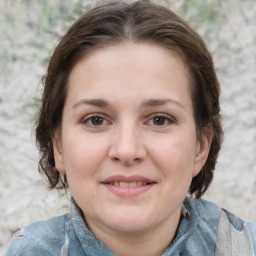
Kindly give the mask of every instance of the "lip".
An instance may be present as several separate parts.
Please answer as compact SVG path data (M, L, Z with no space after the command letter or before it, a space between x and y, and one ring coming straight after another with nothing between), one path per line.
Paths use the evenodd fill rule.
M105 183L122 182L138 182L140 181L150 183L156 183L155 181L145 177L137 175L130 176L116 175L115 176L111 176L103 180L101 183Z
M132 176L128 176L117 175L106 178L100 183L104 186L111 192L118 196L124 197L128 197L137 196L151 189L156 183L156 181L149 179L145 177L136 175ZM115 182L128 182L126 183L135 182L143 182L143 184L139 186L131 187L122 187L114 185Z

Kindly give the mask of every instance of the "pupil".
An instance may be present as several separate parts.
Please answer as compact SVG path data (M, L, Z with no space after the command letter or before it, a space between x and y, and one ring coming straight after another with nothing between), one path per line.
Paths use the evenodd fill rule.
M99 117L93 117L92 120L92 124L95 125L102 125L103 123L103 118Z
M154 118L154 124L159 125L163 125L165 122L165 118L161 117L158 117Z

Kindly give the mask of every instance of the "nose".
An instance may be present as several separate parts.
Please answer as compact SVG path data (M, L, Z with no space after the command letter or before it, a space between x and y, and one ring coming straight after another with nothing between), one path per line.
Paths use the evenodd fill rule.
M140 130L136 125L124 124L119 126L115 129L115 130L112 143L109 152L109 157L114 161L122 163L124 165L129 166L140 162L144 160L146 156L146 149L141 135Z

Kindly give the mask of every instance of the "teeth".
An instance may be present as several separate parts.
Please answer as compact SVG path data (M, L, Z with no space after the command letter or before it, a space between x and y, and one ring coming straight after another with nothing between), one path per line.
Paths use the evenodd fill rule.
M139 182L117 182L111 183L112 185L120 187L136 187L144 185L147 185L147 182L141 181L137 181Z
M120 182L120 187L129 187L129 183L125 182Z
M129 185L129 187L134 187L138 186L136 182L130 182Z

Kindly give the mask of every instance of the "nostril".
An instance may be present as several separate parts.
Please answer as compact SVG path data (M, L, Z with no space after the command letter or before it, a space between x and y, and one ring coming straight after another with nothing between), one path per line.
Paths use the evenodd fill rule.
M115 162L119 161L119 158L118 157L114 157L112 158Z
M138 157L139 158L123 158L115 157L111 157L112 161L116 162L117 163L119 162L123 164L124 165L132 165L136 163L139 163L142 159Z

